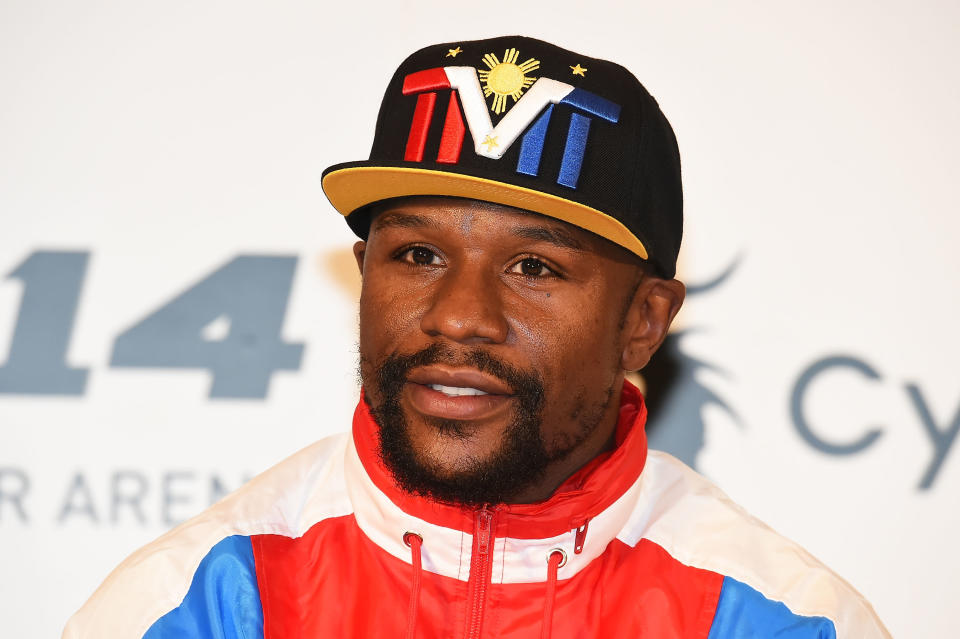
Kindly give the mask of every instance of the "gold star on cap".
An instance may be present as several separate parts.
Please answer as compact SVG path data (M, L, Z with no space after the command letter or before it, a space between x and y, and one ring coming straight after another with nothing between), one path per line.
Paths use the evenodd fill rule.
M575 66L570 66L573 75L580 75L581 77L585 77L585 73L587 70L587 68L581 67L579 63Z
M500 146L497 141L497 136L492 137L488 134L481 143L487 145L488 149L488 153L492 148Z
M462 49L458 46L457 47L453 49L449 49L445 57L453 57L455 58L458 54L462 53Z

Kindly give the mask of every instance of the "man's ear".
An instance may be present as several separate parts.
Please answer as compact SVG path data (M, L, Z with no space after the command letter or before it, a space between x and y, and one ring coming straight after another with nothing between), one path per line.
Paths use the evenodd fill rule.
M621 361L622 369L629 371L638 370L646 366L654 352L659 348L666 336L670 326L681 306L685 297L685 285L676 279L665 280L651 275L645 275L636 290L625 318L623 335L624 343Z
M366 247L366 241L359 241L354 244L353 248L353 252L361 275L362 277L363 271L363 266L364 258Z

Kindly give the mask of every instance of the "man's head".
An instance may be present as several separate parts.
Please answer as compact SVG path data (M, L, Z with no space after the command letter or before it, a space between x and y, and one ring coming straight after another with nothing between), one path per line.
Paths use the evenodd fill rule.
M397 68L384 96L369 160L330 166L324 173L323 190L362 240L354 249L363 274L360 353L365 396L379 425L384 460L406 489L457 502L540 501L577 469L612 444L624 371L641 368L662 340L683 299L683 285L673 279L682 231L682 201L679 153L673 131L656 102L625 68L529 38L511 36L427 47L410 56Z
M683 299L683 284L655 276L647 265L620 246L569 224L515 208L459 198L415 197L385 203L375 212L367 242L357 242L355 252L363 277L360 311L360 366L366 397L381 428L382 455L401 483L410 490L457 502L480 503L542 500L570 474L610 445L625 371L640 369L660 344Z

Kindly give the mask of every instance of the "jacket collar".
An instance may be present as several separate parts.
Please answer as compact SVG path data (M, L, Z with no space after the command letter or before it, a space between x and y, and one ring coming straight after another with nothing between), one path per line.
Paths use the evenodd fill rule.
M629 382L624 382L617 431L618 446L602 462L589 465L574 482L567 482L547 500L538 503L501 505L496 506L496 536L523 539L544 539L575 530L606 510L637 482L646 461L647 443L644 429L647 413L641 392ZM430 524L467 533L473 533L477 513L475 509L443 504L427 498L407 493L400 489L378 457L377 427L362 396L353 418L353 443L363 471L375 489L407 515Z

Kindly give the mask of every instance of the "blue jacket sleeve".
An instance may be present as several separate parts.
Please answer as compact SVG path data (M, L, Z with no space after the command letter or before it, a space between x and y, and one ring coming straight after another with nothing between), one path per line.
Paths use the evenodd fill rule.
M263 618L251 541L247 536L231 536L216 544L201 562L193 578L187 594L180 605L156 621L144 635L144 639L188 638L193 639L263 639Z
M783 603L768 599L749 586L729 577L724 577L720 597L708 639L836 639L836 632L833 622L824 617L802 616L792 613Z

